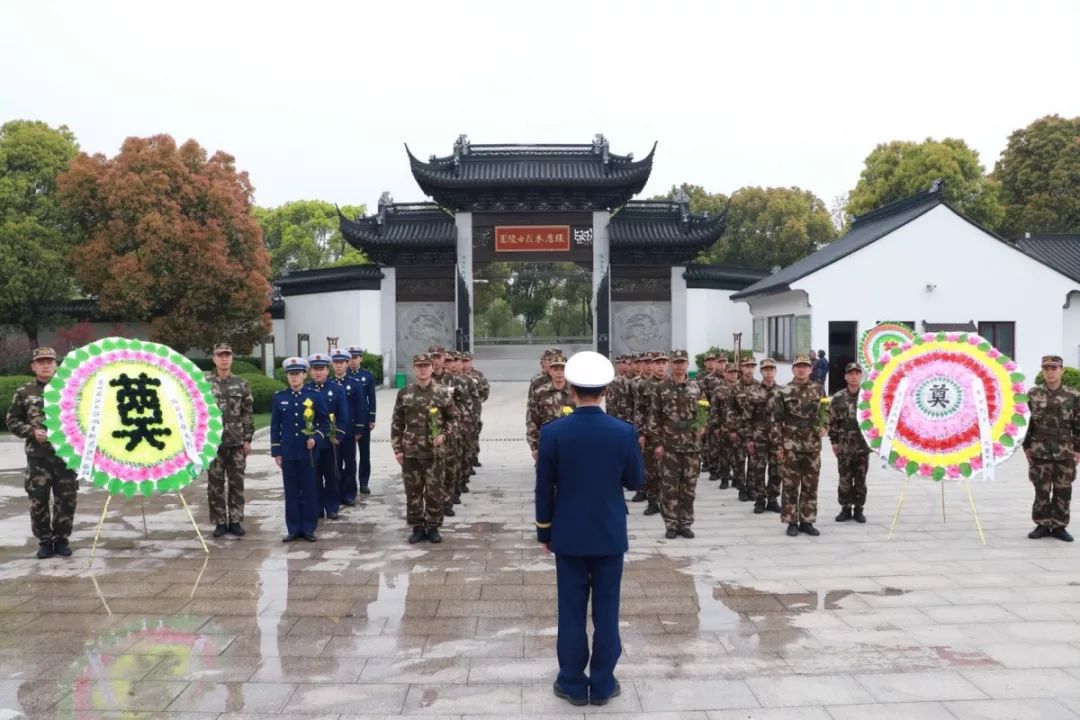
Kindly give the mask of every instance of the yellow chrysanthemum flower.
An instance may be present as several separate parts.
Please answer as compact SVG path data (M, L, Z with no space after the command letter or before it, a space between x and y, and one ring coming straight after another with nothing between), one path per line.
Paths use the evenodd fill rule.
M697 404L702 407L708 407L710 406L710 402L706 400L702 399L701 399L697 401Z
M309 420L314 417L314 412L310 407L304 410L303 417Z
M335 415L334 413L330 413L328 417L331 422L335 421Z
M429 410L429 414L433 416L437 414L438 412L438 408L436 407L430 407Z
M573 413L573 408L569 406L563 406L561 410L562 415L567 416L565 415L569 415Z
M310 398L306 398L303 403L304 407L309 408L313 407L313 402Z
M826 397L822 397L819 401L821 405L828 405L830 402L830 398Z

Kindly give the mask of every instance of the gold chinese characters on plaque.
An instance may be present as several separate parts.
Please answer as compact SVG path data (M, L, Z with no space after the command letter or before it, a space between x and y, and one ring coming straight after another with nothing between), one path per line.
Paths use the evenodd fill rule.
M495 231L495 252L565 252L570 250L570 226L496 226Z

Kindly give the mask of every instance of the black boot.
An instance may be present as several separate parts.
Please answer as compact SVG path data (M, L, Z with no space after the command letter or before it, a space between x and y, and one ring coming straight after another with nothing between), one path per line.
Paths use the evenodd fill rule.
M853 516L854 520L858 523L865 523L866 519L861 506L856 506L853 512Z
M716 473L714 472L710 472L708 479L710 481L716 481L719 479Z
M426 538L425 526L419 525L413 527L412 533L408 539L409 544L415 544L422 541Z
M441 543L442 541L441 535L437 527L432 526L426 530L426 536L428 541L435 544Z
M744 502L752 500L751 494L744 488L740 488L738 494L738 500Z
M53 544L54 554L64 557L69 557L73 554L67 539L56 539Z
M1051 536L1052 532L1049 527L1042 525L1038 525L1027 535L1031 539L1040 539L1046 537Z
M786 533L789 537L797 537L799 533L798 526L794 523L790 523L787 528Z
M633 497L632 496L631 502L642 502L646 500L647 496L644 491L637 491Z
M835 522L845 522L852 519L853 515L850 506L843 506L839 514L835 518Z
M781 508L776 499L771 499L766 503L765 510L776 513L781 513Z
M219 538L223 536L227 533L227 525L220 523L216 525L212 535L215 538Z
M665 539L675 539L678 534L677 530L674 528L668 528L665 532Z
M359 494L368 495L371 493L370 488L367 486L361 486L357 489Z
M50 539L49 541L44 541L39 543L39 548L36 554L37 559L47 559L53 557L54 553L54 548L53 543Z
M231 523L228 527L228 532L236 537L243 537L246 533L240 523Z
M763 514L766 509L766 502L763 500L756 500L753 510L754 514Z
M684 538L689 539L693 539L695 536L694 532L688 527L682 527L678 529L678 534Z
M643 513L644 515L648 516L658 514L660 511L658 504L654 502L650 502Z
M812 523L808 522L800 522L798 526L798 531L802 533L810 535L815 537L820 535L820 531L815 528Z
M1057 539L1067 542L1073 542L1073 536L1067 531L1065 527L1058 527L1051 530L1051 535Z
M454 517L456 514L451 505L444 509L443 515L446 516Z
M719 489L728 489L730 486L730 480L725 477L720 482Z

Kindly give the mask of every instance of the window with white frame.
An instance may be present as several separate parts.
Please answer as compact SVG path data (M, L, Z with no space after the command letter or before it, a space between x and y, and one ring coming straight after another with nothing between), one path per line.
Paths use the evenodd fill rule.
M792 335L794 315L783 315L779 316L772 316L767 318L767 339L769 356L776 360L790 360L793 354Z

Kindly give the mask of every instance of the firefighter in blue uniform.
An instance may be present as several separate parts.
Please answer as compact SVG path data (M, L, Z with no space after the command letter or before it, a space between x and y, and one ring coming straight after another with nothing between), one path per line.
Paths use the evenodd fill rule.
M291 542L301 537L313 543L316 539L315 533L321 508L315 480L314 456L318 439L328 432L328 410L321 394L304 386L305 377L310 364L303 358L289 357L283 364L289 386L275 393L272 398L270 431L271 439L271 455L282 470L285 505L286 534L282 542ZM304 414L308 401L313 412L312 422L314 433L309 437L305 432L307 424Z
M334 373L329 382L338 384L345 395L348 417L345 422L339 422L339 426L348 431L343 434L339 447L337 459L341 481L339 495L341 505L354 506L356 502L357 484L356 442L353 418L366 417L366 408L362 408L363 397L359 380L348 372L348 364L351 356L347 350L332 349L330 354ZM365 410L364 415L359 414L361 409Z
M317 439L316 484L320 494L322 511L319 515L336 521L340 508L340 495L341 481L338 461L342 439L348 428L349 413L346 403L346 395L336 382L329 382L331 360L329 354L315 353L308 357L311 379L305 387L318 392L323 398L334 426L333 432Z
M565 376L577 405L572 414L550 422L541 429L536 468L535 506L538 539L556 556L558 619L557 654L560 667L553 693L576 706L588 704L603 705L621 692L613 671L621 652L618 617L623 560L628 544L624 490L641 491L644 486L644 469L634 426L605 414L600 405L615 372L608 358L592 351L575 354L566 365ZM591 659L586 631L586 611L591 595L594 632Z
M358 485L359 494L370 494L369 484L371 471L370 452L370 436L375 426L376 416L376 387L374 375L362 367L365 349L357 345L350 345L348 349L350 356L350 372L360 383L364 400L360 407L363 413L353 420L357 431L355 439L359 453L359 460L357 465Z

